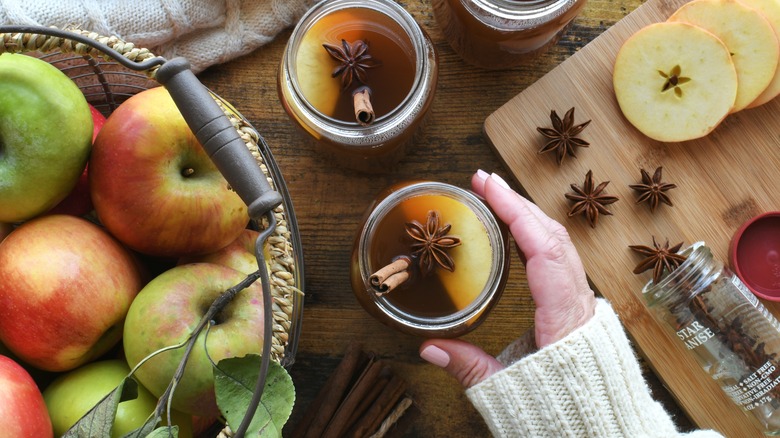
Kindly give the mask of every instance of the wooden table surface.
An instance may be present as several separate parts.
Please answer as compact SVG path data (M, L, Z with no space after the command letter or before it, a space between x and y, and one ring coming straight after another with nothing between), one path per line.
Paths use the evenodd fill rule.
M339 361L349 342L357 341L386 361L410 383L410 392L421 412L407 431L406 436L435 437L488 436L488 430L457 382L441 370L422 361L417 354L420 339L393 331L373 319L359 306L349 286L349 266L352 243L363 211L378 191L397 181L420 178L444 182L468 188L471 174L479 168L509 178L481 132L487 116L641 4L641 0L591 0L560 42L543 56L523 66L498 72L479 70L464 63L449 47L438 28L428 1L406 0L401 2L433 40L440 62L439 81L430 117L414 148L392 172L372 175L362 174L340 168L322 159L285 113L277 95L276 80L278 67L290 30L284 32L268 45L242 58L210 68L199 75L202 81L215 92L235 105L266 139L282 171L293 201L303 245L305 264L305 300L303 328L295 363L290 370L297 392L296 405L288 426L295 424ZM515 253L512 259L512 272L502 299L482 325L464 338L495 355L532 325L534 308L526 282L524 269ZM694 427L651 372L644 372L656 398L664 403L684 431Z

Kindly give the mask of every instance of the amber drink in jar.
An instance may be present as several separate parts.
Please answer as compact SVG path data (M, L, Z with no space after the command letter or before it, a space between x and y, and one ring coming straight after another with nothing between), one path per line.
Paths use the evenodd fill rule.
M432 43L410 14L392 0L357 1L353 0L326 0L312 7L302 18L292 33L282 58L278 81L278 90L281 102L289 116L314 141L318 150L341 166L367 172L382 171L395 164L403 157L414 135L420 128L433 100L438 72L436 54Z
M557 42L566 29L586 4L586 0L432 0L434 14L438 24L451 47L467 62L478 67L489 69L499 69L513 67L545 51Z
M471 192L448 184L426 181L399 183L381 192L368 209L354 243L351 267L351 282L356 298L367 312L385 324L403 332L424 337L458 337L476 328L485 318L502 294L509 271L508 231L481 199Z

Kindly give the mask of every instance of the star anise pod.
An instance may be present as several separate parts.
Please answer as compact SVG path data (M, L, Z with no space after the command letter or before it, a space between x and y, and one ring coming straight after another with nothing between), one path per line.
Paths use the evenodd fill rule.
M657 283L662 278L664 271L668 274L678 267L686 260L686 257L677 253L683 245L682 241L670 248L668 238L663 246L657 243L653 235L653 247L641 245L630 245L629 248L634 251L646 257L637 265L633 271L634 275L653 269L653 283Z
M449 249L460 245L462 241L457 237L451 236L447 234L451 228L451 224L446 224L440 227L440 217L437 211L432 210L428 212L426 224L424 225L415 220L406 223L405 229L414 242L411 246L413 250L412 255L418 257L420 270L424 274L431 272L436 265L448 271L454 271L455 267L454 260L445 252Z
M566 193L565 197L570 200L575 201L568 214L569 217L579 214L584 214L591 227L595 227L597 223L599 214L608 215L613 215L605 206L618 201L619 197L606 195L602 193L610 181L605 181L594 187L594 184L591 170L589 170L586 175L582 188L574 184L569 185L575 193Z
M342 38L340 46L331 44L323 43L325 49L332 58L340 63L332 72L332 77L341 76L341 83L343 88L349 87L355 79L363 84L367 83L366 70L380 65L368 52L368 44L361 40L357 40L351 44Z
M658 167L655 171L652 177L643 169L641 169L642 183L628 186L640 193L636 203L648 202L652 213L656 209L660 201L672 207L673 204L666 191L677 187L675 184L662 182L662 171L663 167Z
M537 131L550 140L537 152L540 154L555 150L556 154L557 165L561 165L566 155L569 155L576 158L575 147L588 147L590 143L577 137L590 122L590 120L574 126L574 106L565 113L563 121L553 109L550 116L553 127L547 128L537 127Z

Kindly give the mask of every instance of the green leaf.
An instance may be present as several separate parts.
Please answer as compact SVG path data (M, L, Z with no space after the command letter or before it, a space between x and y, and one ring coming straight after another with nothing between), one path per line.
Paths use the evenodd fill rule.
M138 383L132 378L125 378L115 389L104 398L65 433L64 438L102 438L111 436L114 421L119 403L137 398L138 394Z
M178 438L178 426L167 426L158 428L148 434L145 438Z
M248 355L244 357L224 359L214 368L216 397L219 408L233 430L238 428L249 406L258 377L262 359L257 355ZM291 378L285 369L275 361L271 361L269 367L264 389L260 403L246 434L247 437L281 437L282 428L289 418L295 401L295 389Z

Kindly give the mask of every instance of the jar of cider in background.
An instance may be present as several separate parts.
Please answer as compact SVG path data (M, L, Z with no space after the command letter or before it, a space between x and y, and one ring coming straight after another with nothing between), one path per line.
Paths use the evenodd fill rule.
M456 53L467 62L478 67L489 69L500 69L515 66L532 57L541 54L558 41L565 30L586 4L586 0L432 0L434 14L438 24L447 40Z

